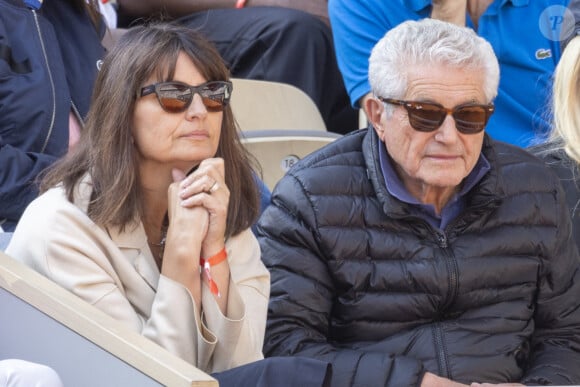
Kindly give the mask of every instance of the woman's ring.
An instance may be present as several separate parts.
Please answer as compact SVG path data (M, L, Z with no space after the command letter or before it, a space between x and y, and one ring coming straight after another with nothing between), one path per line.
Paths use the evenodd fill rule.
M218 188L219 187L217 181L214 181L213 185L209 188L208 192L211 193L215 192Z

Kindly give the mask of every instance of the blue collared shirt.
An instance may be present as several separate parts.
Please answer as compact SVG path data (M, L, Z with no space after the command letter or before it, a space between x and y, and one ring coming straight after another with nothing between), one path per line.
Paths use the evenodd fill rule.
M403 202L410 204L415 215L425 220L435 228L443 230L449 223L458 216L465 206L465 196L484 176L490 169L490 164L483 154L481 154L476 164L472 170L464 180L461 188L449 201L443 208L440 215L436 214L435 209L433 205L421 203L414 197L410 194L397 174L394 168L393 162L387 152L383 142L379 140L378 147L380 164L387 190L393 196Z
M560 57L559 35L563 18L562 13L570 0L494 0L479 18L477 31L478 35L489 41L500 63L500 81L498 95L495 101L496 109L486 128L486 132L495 139L524 147L543 137L550 127L549 98L552 83L551 76ZM368 80L368 59L372 49L387 31L406 20L416 20L430 17L432 0L368 0L364 1L342 0L329 0L328 7L333 33L338 64L353 105L371 89ZM473 28L473 22L467 17L467 25Z

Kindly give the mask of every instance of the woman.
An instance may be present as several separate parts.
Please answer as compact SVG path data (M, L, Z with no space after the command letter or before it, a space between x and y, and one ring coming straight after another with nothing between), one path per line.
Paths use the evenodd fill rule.
M164 25L130 29L106 57L96 82L94 96L84 133L75 149L44 176L41 188L42 195L27 208L14 234L7 252L160 345L206 372L218 372L261 359L269 289L269 274L260 260L259 246L250 229L259 211L258 192L248 157L239 141L229 102L232 89L227 71L216 50L204 39L188 28ZM262 361L254 367L267 367L271 363Z
M576 36L568 43L556 68L554 76L552 104L553 114L553 126L546 143L531 148L532 152L543 158L547 165L556 172L566 192L566 199L572 217L573 231L577 246L580 248L580 114L580 36Z

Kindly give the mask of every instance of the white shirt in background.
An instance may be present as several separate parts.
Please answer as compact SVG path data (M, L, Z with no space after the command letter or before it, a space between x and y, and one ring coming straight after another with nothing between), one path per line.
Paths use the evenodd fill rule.
M116 0L98 0L100 11L104 18L106 23L109 28L113 29L117 27L117 15L115 6L116 4Z

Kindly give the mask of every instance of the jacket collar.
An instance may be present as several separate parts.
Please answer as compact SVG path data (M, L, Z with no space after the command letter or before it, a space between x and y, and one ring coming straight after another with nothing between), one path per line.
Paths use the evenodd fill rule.
M142 222L137 220L132 224L127 226L122 230L118 227L110 227L106 230L113 242L123 254L130 263L131 261L135 269L144 280L155 290L157 287L160 273L154 258L148 245L147 238ZM92 192L93 185L91 177L87 173L80 181L75 188L74 197L74 204L87 214L89 202Z
M122 232L118 227L112 227L108 229L109 234L114 243L118 246L120 250L130 262L132 262L135 269L139 274L153 289L157 289L160 273L154 258L149 247L146 234L142 222L138 221L131 225L126 226Z

